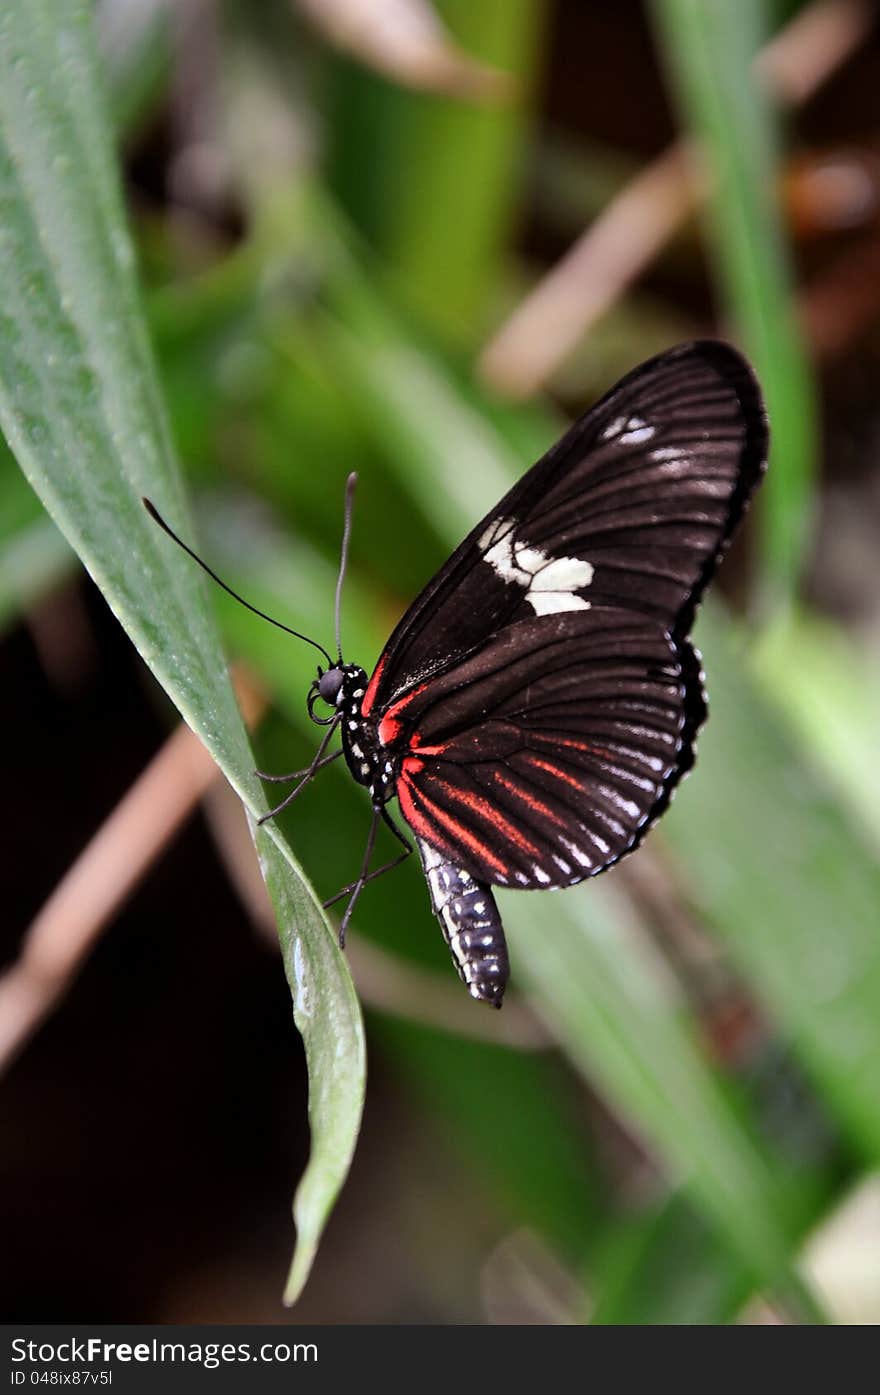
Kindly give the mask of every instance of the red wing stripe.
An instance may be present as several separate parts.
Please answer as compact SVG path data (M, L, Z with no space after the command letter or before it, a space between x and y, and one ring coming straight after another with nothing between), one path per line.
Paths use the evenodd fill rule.
M413 799L413 792L410 781L406 774L402 774L397 783L397 796L401 811L409 824L418 835L423 837L434 845L441 842L448 851L448 845L445 840L440 839L436 824L432 823L416 806Z
M509 874L509 868L482 842L472 833L432 801L420 790L415 790L416 794L429 811L433 819L443 827L460 843L466 846L501 874ZM409 777L403 774L398 782L398 796L405 816L415 830L429 841L437 839L430 822L415 808L412 798L412 789ZM401 798L405 793L406 799Z
M515 783L504 775L501 770L495 768L493 772L495 780L511 793L516 798L523 801L530 809L546 818L552 823L561 828L568 828L570 822L562 818L554 811L521 786Z
M612 753L607 748L572 739L538 731L529 731L530 739L535 739L580 750L609 759L613 759Z
M378 726L378 735L382 745L389 746L399 734L402 724L397 715L416 697L426 689L427 684L423 683L406 694L390 707L383 716Z
M387 653L381 655L376 667L369 681L361 706L361 713L362 717L368 717L372 710L381 676L387 661Z
M583 782L576 779L558 767L540 758L531 752L526 752L523 757L536 767L544 770L567 783L574 788L582 792L584 788Z
M415 731L410 735L409 745L411 750L417 751L419 755L438 755L443 753L447 748L449 743L436 744L432 746L423 746L421 734L419 731Z
M458 800L497 829L511 842L525 852L535 856L541 856L541 849L527 839L520 829L506 819L494 805L484 798L474 793L460 789L443 781L438 780L434 783L444 791L453 804Z
M647 816L648 810L625 796L611 784L601 781L591 781L589 787L593 795L592 817L598 818L619 833L624 834L631 822L633 827L638 827ZM536 757L530 752L525 752L523 758L535 766L541 768L579 790L582 795L588 792L585 784L576 780L557 766ZM602 805L607 805L615 812L611 813ZM621 816L627 821L621 823Z

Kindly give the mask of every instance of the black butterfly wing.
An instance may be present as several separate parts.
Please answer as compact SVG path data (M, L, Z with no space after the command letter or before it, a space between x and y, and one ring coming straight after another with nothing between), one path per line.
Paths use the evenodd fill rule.
M453 666L503 628L542 616L607 607L634 610L679 640L688 633L698 601L764 469L767 452L767 424L760 391L749 366L733 348L717 341L699 341L670 350L636 368L581 418L472 531L411 606L394 631L372 677L364 699L363 715L379 714L415 686Z
M634 847L664 801L679 772L691 693L686 641L676 642L651 620L611 607L539 617L502 630L477 652L396 705L384 727L389 747L402 757L397 789L401 811L414 831L482 883L535 888L571 885L599 872Z

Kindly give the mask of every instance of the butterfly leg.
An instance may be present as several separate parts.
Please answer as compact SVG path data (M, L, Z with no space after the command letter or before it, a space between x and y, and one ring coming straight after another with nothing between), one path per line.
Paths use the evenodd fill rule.
M310 765L303 771L280 777L261 776L261 778L281 780L302 777L294 789L281 803L257 820L259 825L276 816L288 806L314 777L318 770L331 763L343 753L341 749L328 756L323 755L338 724L337 718L325 735Z
M350 899L342 920L339 933L340 947L344 947L346 930L361 892L366 884L396 867L406 860L414 851L413 847L394 823L384 806L378 806L373 809L373 817L360 875L357 881L344 887L332 897L323 903L324 910L330 907L345 896L350 894ZM379 868L371 872L367 871L375 840L378 821L380 816L404 847L405 851Z
M381 807L381 816L386 825L406 850L405 856L412 854L414 850L413 846L394 822L385 805ZM400 857L388 866L396 865L403 860L403 857Z
M264 781L278 783L286 783L306 776L331 763L343 754L342 747L339 750L313 763L309 766L294 772L283 774L273 774L256 769L252 772Z
M343 887L333 896L323 903L323 908L327 909L353 891L359 885L363 886L403 863L414 851L413 847L392 821L385 808L381 808L381 816L388 826L405 848L404 852L364 877Z
M374 846L381 812L379 808L374 807L360 874L357 880L350 888L351 894L339 927L339 947L344 949L346 930L360 894L370 877L368 869ZM333 901L340 899L346 892L342 891ZM331 903L325 903L325 908Z

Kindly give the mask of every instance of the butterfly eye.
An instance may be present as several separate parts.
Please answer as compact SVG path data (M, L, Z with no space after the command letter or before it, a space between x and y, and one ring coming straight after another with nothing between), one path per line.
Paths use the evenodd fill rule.
M334 667L319 676L316 686L320 697L330 705L335 705L338 695L343 684L344 675L341 669Z
M318 677L311 683L307 700L307 708L311 720L317 724L322 725L335 724L339 719L339 714L335 712L332 716L324 718L315 715L314 707L316 702L319 698L328 705L336 709L336 700L343 686L344 674L338 666L322 673L319 669Z

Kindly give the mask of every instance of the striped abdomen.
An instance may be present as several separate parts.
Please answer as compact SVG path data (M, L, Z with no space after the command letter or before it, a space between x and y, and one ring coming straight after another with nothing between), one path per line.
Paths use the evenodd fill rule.
M477 882L464 870L456 866L421 838L416 838L429 889L434 913L438 917L457 969L471 996L500 1008L509 974L509 964L502 922L493 896L489 888Z

